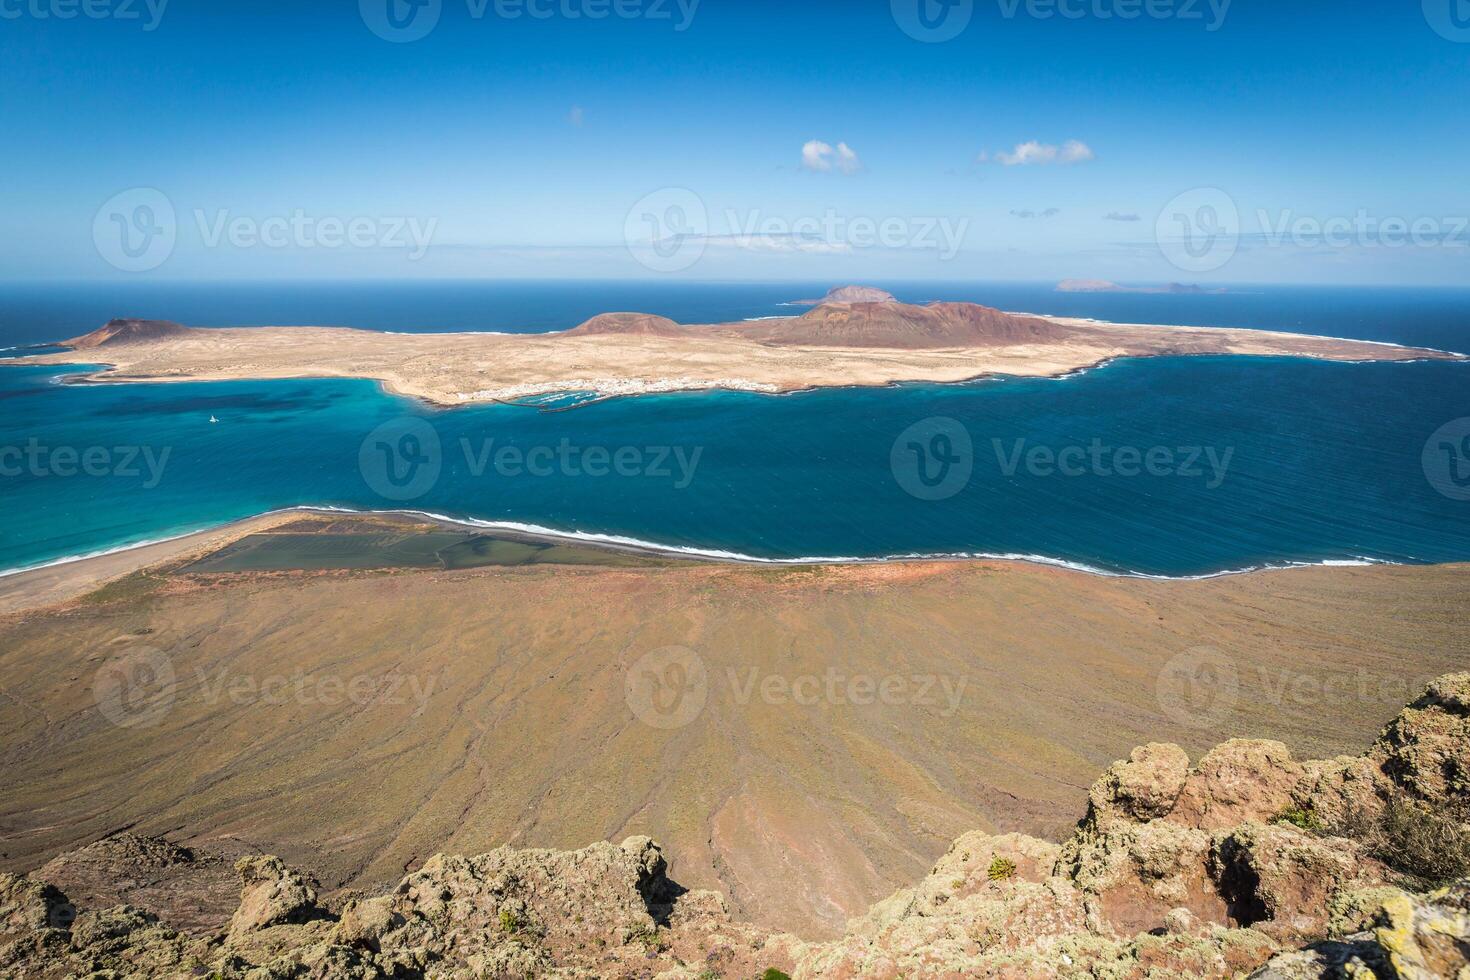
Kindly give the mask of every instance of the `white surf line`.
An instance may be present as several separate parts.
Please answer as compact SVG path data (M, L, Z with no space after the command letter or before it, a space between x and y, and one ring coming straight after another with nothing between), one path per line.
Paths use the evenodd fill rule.
M761 557L728 550L668 544L621 535L561 530L524 522L483 520L410 509L374 510L321 505L302 505L268 511L263 513L168 536L0 571L0 578L127 552L226 529L231 525L271 517L302 513L418 517L465 528L519 533L554 541L613 546L657 555L694 558L729 563L771 566L870 565L925 561L1001 561L1057 567L1100 577L1162 581L1201 581L1251 573L1313 567L1363 567L1376 565L1405 566L1413 563L1363 557L1269 563L1194 575L1167 575L1130 570L1109 569L1040 554L975 552L920 552L873 556L804 556L788 558Z

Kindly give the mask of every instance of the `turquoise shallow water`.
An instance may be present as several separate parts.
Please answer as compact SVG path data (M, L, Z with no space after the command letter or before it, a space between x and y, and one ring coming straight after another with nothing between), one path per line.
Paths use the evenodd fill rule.
M1425 445L1444 424L1470 416L1470 363L1344 365L1289 359L1211 357L1121 361L1072 378L814 392L778 397L725 393L697 393L615 400L556 414L499 405L437 412L385 394L370 382L324 381L107 386L60 385L56 370L0 365L0 487L0 568L14 568L158 538L292 505L417 510L777 559L977 553L1038 556L1103 570L1176 576L1297 562L1362 559L1407 562L1470 560L1470 506L1444 478L1461 449L1470 476L1470 443L1436 436L1426 474Z

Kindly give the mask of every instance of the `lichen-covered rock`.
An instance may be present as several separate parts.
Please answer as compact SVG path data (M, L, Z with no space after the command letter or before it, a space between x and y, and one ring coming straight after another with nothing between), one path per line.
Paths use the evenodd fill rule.
M1385 980L1463 980L1470 975L1470 880L1423 897L1392 888L1376 889L1377 907L1372 914L1372 929L1312 944L1305 949L1279 954L1253 975L1251 980L1335 980L1352 977Z
M1440 677L1387 726L1368 755L1399 788L1413 797L1433 804L1459 806L1470 803L1470 672Z
M242 884L240 904L229 925L229 938L235 940L251 932L281 924L306 922L318 916L317 891L300 873L288 867L276 856L265 855L241 858L235 867Z
M1284 942L1295 943L1326 935L1331 905L1340 892L1384 884L1383 870L1376 862L1363 856L1354 842L1341 838L1320 838L1292 826L1248 823L1217 837L1211 857L1211 871L1235 921L1247 926L1253 926Z
M1183 749L1176 745L1167 743L1152 743L1134 749L1127 761L1115 763L1094 783L1089 795L1089 819L1098 824L1117 818L1143 822L1165 816L1172 810L1189 774L1189 759Z
M96 909L127 905L150 909L166 926L197 939L225 930L239 904L240 886L232 854L195 855L191 850L160 838L122 832L58 856L30 876L57 886L76 906Z
M34 931L49 928L65 929L70 927L72 917L66 897L58 890L50 885L21 876L0 872L0 946L5 945L6 941Z
M1293 760L1287 747L1278 741L1233 739L1208 752L1189 775L1167 819L1192 828L1209 831L1226 829L1248 821L1268 821L1290 806L1301 791L1308 774L1302 765Z
M1428 980L1451 977L1459 979L1470 976L1470 881L1464 881L1424 897L1401 893L1384 901L1375 924L1374 938L1386 954L1399 980Z
M1224 901L1220 897L1208 869L1212 841L1209 833L1157 820L1146 824L1114 823L1101 832L1084 825L1074 837L1063 846L1056 870L1084 893L1090 928L1119 938L1166 928L1166 916L1181 907L1204 922L1225 925L1230 921Z
M868 913L849 922L849 931L872 936L906 917L935 915L951 902L978 894L995 895L1017 882L1040 883L1050 876L1059 851L1057 845L1019 834L992 835L972 831L958 839L936 863L930 874L915 887L902 890L873 906Z

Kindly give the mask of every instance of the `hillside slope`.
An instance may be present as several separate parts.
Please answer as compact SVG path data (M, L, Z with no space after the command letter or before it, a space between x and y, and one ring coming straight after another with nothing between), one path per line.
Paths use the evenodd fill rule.
M322 898L310 877L267 855L238 859L239 903L225 919L223 859L128 834L109 838L52 862L31 878L0 874L0 966L6 976L47 978L98 973L134 977L313 978L589 977L738 978L1089 977L1134 978L1251 976L1264 980L1353 977L1404 980L1463 977L1470 971L1470 879L1432 891L1426 878L1469 874L1470 673L1437 679L1387 727L1364 756L1298 763L1278 741L1232 739L1193 765L1179 746L1153 743L1115 764L1092 786L1085 818L1061 846L1024 835L972 832L958 839L923 881L877 904L833 942L815 943L732 921L719 894L687 891L672 879L661 847L644 836L569 852L502 848L474 857L434 855L384 894ZM68 896L89 896L80 908Z

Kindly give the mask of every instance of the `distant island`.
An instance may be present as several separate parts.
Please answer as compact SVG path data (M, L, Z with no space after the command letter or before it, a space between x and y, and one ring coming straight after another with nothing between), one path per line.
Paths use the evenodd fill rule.
M1149 294L1214 295L1224 294L1229 291L1223 287L1207 289L1196 284L1171 283L1161 286L1125 286L1106 280L1069 279L1057 284L1056 292L1075 293L1124 293Z
M901 382L959 382L986 376L1060 376L1118 358L1194 354L1289 355L1344 361L1458 359L1462 355L1383 344L1257 330L1124 324L1010 313L973 303L945 302L911 306L869 287L842 287L828 295L888 297L877 301L824 301L798 317L690 326L656 315L626 312L600 314L571 330L542 334L466 333L396 334L336 327L191 328L168 321L119 319L63 345L106 367L82 378L116 383L323 377L374 378L389 390L443 407L570 393L593 398L711 389L780 393L819 387L878 386ZM77 360L73 352L8 359L7 364L68 364Z
M823 299L809 299L793 301L790 305L801 306L816 306L826 304L876 303L892 303L897 301L893 295L875 287L850 285L832 288Z

